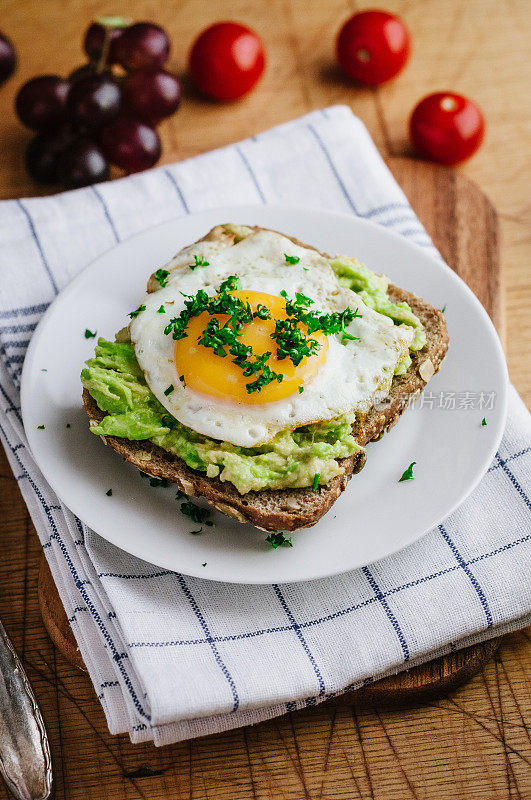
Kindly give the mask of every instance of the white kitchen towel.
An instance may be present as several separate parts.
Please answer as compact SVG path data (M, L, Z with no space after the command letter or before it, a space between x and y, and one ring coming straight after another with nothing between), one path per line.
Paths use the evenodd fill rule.
M0 437L34 522L87 667L113 733L128 732L134 742L150 739L162 744L249 724L324 700L333 695L456 649L527 625L531 617L531 513L531 419L515 391L511 390L507 429L493 464L473 494L445 523L402 552L364 568L334 578L289 585L256 586L224 585L171 573L127 555L97 536L63 506L41 475L29 452L20 414L19 381L25 350L38 320L58 291L99 254L132 234L167 219L216 206L246 202L295 204L346 211L389 227L427 248L434 247L376 150L363 124L344 106L313 113L237 144L176 164L117 181L47 198L7 201L0 204Z

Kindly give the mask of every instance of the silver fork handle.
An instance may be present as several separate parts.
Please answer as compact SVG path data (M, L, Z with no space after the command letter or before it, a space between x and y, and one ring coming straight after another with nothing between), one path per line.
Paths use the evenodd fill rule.
M2 624L0 622L0 772L10 790L17 800L47 800L51 794L52 784L52 767L48 740L42 716L35 697L23 667Z

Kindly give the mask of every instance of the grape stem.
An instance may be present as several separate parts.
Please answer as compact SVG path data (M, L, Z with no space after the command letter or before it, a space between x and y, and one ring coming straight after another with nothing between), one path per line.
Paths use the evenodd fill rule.
M96 66L96 70L97 74L101 74L104 70L107 63L111 42L112 28L105 26L105 33L101 53Z

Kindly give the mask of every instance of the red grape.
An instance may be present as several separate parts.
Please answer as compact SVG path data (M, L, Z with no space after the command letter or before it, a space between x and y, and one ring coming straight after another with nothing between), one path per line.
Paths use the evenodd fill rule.
M126 69L137 69L144 66L162 66L167 60L170 49L170 42L167 34L162 28L152 23L140 22L129 26L116 41L116 53L118 62Z
M70 119L74 124L91 129L101 128L119 114L121 99L120 89L116 83L110 76L102 74L96 74L79 78L70 90L67 102L67 111Z
M86 32L83 46L86 53L92 61L98 61L101 57L107 31L110 40L109 45L109 49L105 63L110 64L117 62L116 45L124 30L131 23L130 19L115 17L102 17L95 20L89 27Z
M9 39L4 35L0 33L0 83L2 83L12 75L16 67L17 59L13 45Z
M101 132L100 140L104 154L113 163L129 173L135 173L151 167L158 161L161 151L160 139L156 131L150 127L130 116L119 116L107 125Z
M81 78L91 75L97 74L97 71L95 65L91 63L87 63L79 66L71 72L68 76L68 80L72 86L76 82Z
M26 168L31 177L37 182L47 184L55 183L58 179L58 162L59 158L72 142L73 137L70 125L63 125L55 130L41 132L29 142L26 151L25 158Z
M131 113L150 125L156 125L160 120L173 114L177 109L181 100L181 87L179 81L170 73L158 67L144 67L130 73L122 86L124 108Z
M98 146L92 141L86 138L82 138L72 144L58 159L58 177L67 188L77 188L109 179L109 164Z
M68 81L53 75L45 75L32 79L22 86L16 97L16 112L23 124L32 129L40 130L55 126L63 120L66 100L70 86Z

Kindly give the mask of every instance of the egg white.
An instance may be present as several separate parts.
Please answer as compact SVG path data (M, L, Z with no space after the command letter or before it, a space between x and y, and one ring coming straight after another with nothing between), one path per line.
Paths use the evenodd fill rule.
M267 231L257 231L230 247L221 242L202 242L185 249L167 265L172 270L166 286L148 295L140 302L147 307L130 323L131 340L148 385L161 404L181 423L204 435L245 447L254 446L269 440L280 430L331 419L344 413L354 411L366 412L379 396L386 394L390 387L397 362L407 352L414 331L406 326L395 326L391 320L367 307L351 290L341 287L327 259L310 249L294 244L283 235ZM201 288L211 296L217 293L220 283L232 274L238 274L242 288L277 295L284 289L291 298L300 291L315 301L315 310L329 313L350 307L362 315L348 325L347 330L360 339L342 344L339 335L329 335L326 359L312 380L305 384L304 391L275 402L252 404L223 400L199 393L181 384L174 362L174 341L171 335L164 335L164 328L184 307L184 294L194 295ZM209 261L209 265L190 270L194 253ZM299 264L287 265L284 254L300 257ZM175 389L168 395L163 394L171 384ZM166 313L156 313L162 303Z

